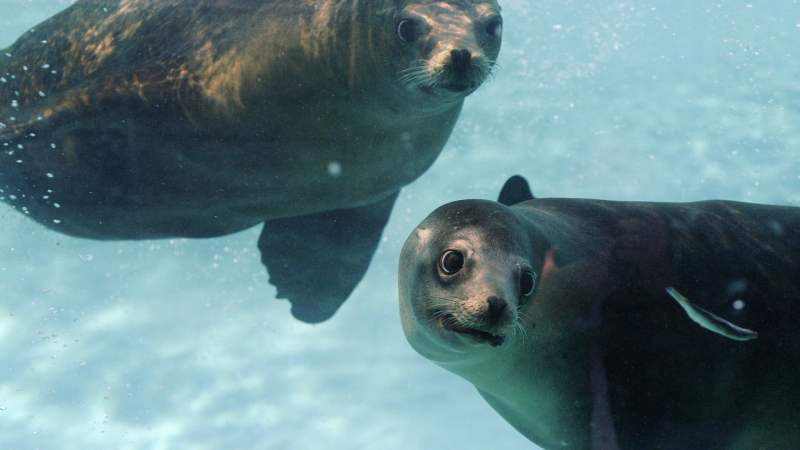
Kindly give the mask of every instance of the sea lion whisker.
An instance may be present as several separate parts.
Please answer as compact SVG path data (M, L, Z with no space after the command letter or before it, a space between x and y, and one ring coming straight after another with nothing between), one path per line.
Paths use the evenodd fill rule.
M452 309L454 305L456 305L460 302L465 300L457 297L453 298L443 297L428 296L430 297L423 297L427 304L428 311L432 311L430 314L436 318L435 314L439 311Z
M400 77L398 78L401 80L422 76L427 77L428 73L424 67L420 67L413 70L410 70L399 73Z
M408 86L418 86L426 84L429 80L428 74L415 74L400 81Z
M524 326L521 323L517 322L515 324L519 329L522 335L523 339L522 340L524 344L525 342L528 337L528 333Z
M419 69L419 67L409 67L398 71L398 75L406 75L410 73L414 73L418 71Z
M407 67L398 71L398 74L402 74L410 72L418 71L423 70L421 71L426 71L426 65L424 60L416 60Z
M399 78L399 81L408 87L418 87L427 85L430 81L430 75L426 72L419 72L417 73L411 73L404 75Z
M430 77L425 61L419 59L413 62L412 62L410 66L398 71L398 81L408 86L419 85L423 81Z

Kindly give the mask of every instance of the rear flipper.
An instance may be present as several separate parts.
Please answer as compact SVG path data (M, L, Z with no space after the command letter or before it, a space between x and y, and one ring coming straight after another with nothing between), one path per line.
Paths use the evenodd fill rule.
M713 332L733 340L742 341L752 340L758 338L758 333L754 331L740 327L712 313L694 305L685 297L672 287L670 287L665 290L673 299L677 301L691 319L702 327Z
M398 193L393 194L376 203L358 208L329 211L311 215L279 219L266 222L258 243L262 256L262 262L267 268L271 282L277 289L277 297L288 299L292 305L292 315L303 322L316 323L329 319L348 297L363 277L374 254Z

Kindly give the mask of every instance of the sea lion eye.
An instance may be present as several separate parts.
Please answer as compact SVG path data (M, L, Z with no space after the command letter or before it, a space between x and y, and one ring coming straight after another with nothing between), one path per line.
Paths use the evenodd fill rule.
M530 295L533 291L535 287L536 276L533 272L525 270L521 275L520 280L520 295L524 297Z
M462 269L464 264L464 255L460 252L456 250L446 250L442 255L439 262L440 270L447 275L451 275L456 273Z
M486 26L486 33L495 38L499 38L502 34L502 19L499 17L495 17L488 22Z
M400 40L404 42L409 43L416 41L419 37L421 28L418 21L414 19L403 19L398 22L396 31L398 36Z

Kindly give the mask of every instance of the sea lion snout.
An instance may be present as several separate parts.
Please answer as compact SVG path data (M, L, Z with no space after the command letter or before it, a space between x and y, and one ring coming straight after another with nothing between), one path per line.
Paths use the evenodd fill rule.
M473 80L472 71L472 53L467 49L453 49L450 53L450 61L448 65L450 74L450 82L445 85L445 88L454 92L461 92L471 88L473 84L482 82L479 76L477 80Z
M471 52L467 49L452 49L451 52L451 65L456 76L464 76L467 72L472 56Z
M499 321L503 316L504 311L506 310L508 305L506 301L501 298L495 296L491 296L487 298L487 304L488 306L486 314L487 321L490 323L494 323Z

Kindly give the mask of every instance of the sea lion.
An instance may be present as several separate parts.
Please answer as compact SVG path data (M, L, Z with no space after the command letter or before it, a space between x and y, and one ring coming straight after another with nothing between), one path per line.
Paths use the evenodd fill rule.
M418 177L432 164L446 143L466 98L491 74L501 45L502 20L496 0L239 0L81 0L34 28L0 54L0 174L0 198L45 226L70 235L96 239L129 239L220 236L265 223L258 246L279 296L290 299L294 316L309 323L325 320L335 312L365 273L400 188Z
M438 208L413 231L403 247L398 268L401 321L409 343L422 355L474 384L485 400L522 434L544 449L619 449L730 450L800 448L800 331L800 208L721 201L686 203L654 203L555 198L532 199L526 182L517 176L506 185L500 197L514 206L483 200L458 201Z

